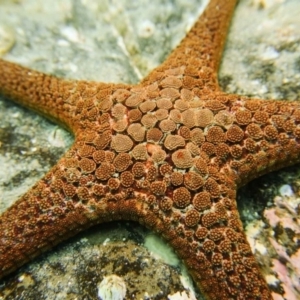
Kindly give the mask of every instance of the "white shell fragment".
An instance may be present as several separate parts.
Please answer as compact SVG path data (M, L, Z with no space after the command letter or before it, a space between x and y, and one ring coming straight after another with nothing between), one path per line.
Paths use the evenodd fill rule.
M120 277L116 275L111 275L104 277L104 278L100 283L98 286L98 299L103 300L122 300L125 298L126 292L126 285L123 279Z

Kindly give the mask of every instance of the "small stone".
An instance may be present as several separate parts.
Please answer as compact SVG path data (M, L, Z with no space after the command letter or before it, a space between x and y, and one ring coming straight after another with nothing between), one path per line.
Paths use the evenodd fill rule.
M285 196L290 197L294 195L294 193L290 185L284 184L286 185L282 185L279 189L279 192L281 196Z

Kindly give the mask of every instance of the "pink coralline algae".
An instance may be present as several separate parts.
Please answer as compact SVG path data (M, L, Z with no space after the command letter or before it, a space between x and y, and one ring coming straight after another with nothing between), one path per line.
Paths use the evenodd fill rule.
M274 200L276 206L265 210L264 215L268 224L270 225L270 229L268 239L275 253L274 257L270 255L271 263L271 270L280 282L280 286L282 297L277 294L272 293L275 300L280 299L295 300L300 299L300 222L299 218L300 206L300 198L293 195L289 196L276 196Z

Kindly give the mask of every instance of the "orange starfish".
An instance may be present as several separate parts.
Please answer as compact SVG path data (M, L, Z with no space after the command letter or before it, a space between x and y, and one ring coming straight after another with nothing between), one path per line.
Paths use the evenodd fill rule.
M262 174L299 161L300 116L299 103L252 99L237 95L226 94L220 90L217 80L217 72L225 39L225 35L236 1L222 1L212 0L205 11L186 37L163 64L150 73L141 83L135 86L78 81L65 81L0 60L0 90L3 94L69 128L75 135L75 144L48 174L0 217L0 277L5 276L37 255L63 240L97 223L113 220L135 220L159 233L172 245L188 267L197 285L208 299L271 299L271 295L252 254L244 234L236 207L235 196L237 187Z

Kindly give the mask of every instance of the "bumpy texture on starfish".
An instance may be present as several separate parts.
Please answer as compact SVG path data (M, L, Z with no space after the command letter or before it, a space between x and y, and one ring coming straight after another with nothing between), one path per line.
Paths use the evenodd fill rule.
M158 232L172 245L188 267L197 285L208 299L268 299L272 298L245 237L236 206L235 196L237 187L262 174L300 161L300 104L296 102L267 101L226 94L220 90L217 80L217 73L226 33L236 0L212 0L205 11L186 37L163 64L154 70L139 84L135 86L78 81L65 81L0 60L0 90L3 94L69 128L75 135L75 144L48 174L0 217L0 277L5 276L36 256L71 236L97 223L113 220L134 220Z

